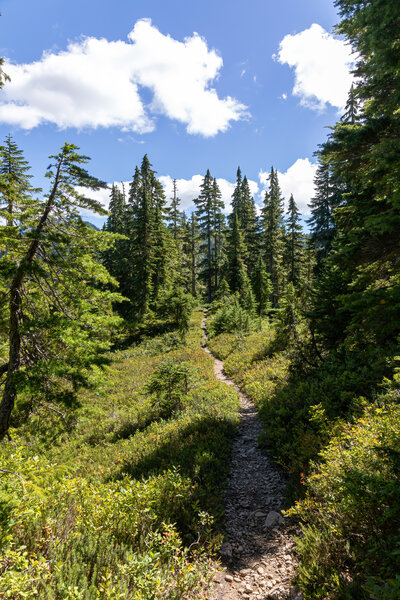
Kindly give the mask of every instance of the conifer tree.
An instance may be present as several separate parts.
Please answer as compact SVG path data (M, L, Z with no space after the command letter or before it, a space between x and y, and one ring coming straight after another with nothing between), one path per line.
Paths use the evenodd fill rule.
M244 241L247 253L245 261L248 269L249 274L251 274L257 260L260 245L258 231L258 221L255 203L250 191L247 177L245 175L242 182L242 209L239 213L239 218L244 237Z
M191 214L189 226L188 253L190 257L190 292L195 299L198 295L198 281L199 259L200 233L196 216L194 212Z
M231 218L235 213L238 217L240 222L241 215L240 214L242 203L242 176L240 167L238 167L236 177L236 184L232 196L232 200L231 204L232 208Z
M172 235L168 232L164 222L166 202L163 187L157 179L146 154L143 158L140 170L136 167L134 176L130 188L127 212L127 235L129 239L129 251L130 269L126 294L130 300L134 318L140 321L169 285L172 272L168 267L169 263L175 260L174 252L175 247L172 241Z
M173 195L171 199L171 204L166 210L166 219L169 225L173 237L176 242L179 236L180 227L182 223L183 215L179 208L181 201L177 194L177 181L175 178L173 181Z
M59 381L65 391L65 381L70 383L72 395L85 381L85 373L92 363L98 361L103 351L109 348L110 329L118 323L111 314L111 302L121 298L106 288L113 281L103 266L96 262L94 255L105 249L111 234L95 231L84 223L78 213L79 209L89 209L104 215L104 210L99 203L87 197L76 189L89 188L94 190L104 187L103 183L88 174L82 166L89 159L77 153L78 148L72 144L65 144L59 154L55 155L47 173L51 181L50 193L42 200L36 201L33 210L12 214L16 233L12 249L3 252L10 232L9 226L0 227L0 272L6 293L0 296L1 314L8 313L8 322L2 332L8 347L8 363L0 366L0 372L5 378L0 406L0 440L7 434L16 397L20 391L27 388L36 396L55 395Z
M246 176L242 179L240 166L237 171L237 176L236 185L232 197L232 212L229 217L229 220L231 228L235 215L238 217L238 225L243 235L243 241L245 248L245 262L250 274L258 257L259 243L257 231L257 219L255 203L250 191L248 180Z
M214 196L213 189L213 179L208 169L201 185L199 197L193 201L197 207L196 214L199 225L201 242L200 251L204 257L201 261L201 268L200 277L204 280L206 285L207 300L210 304L213 296L213 267L212 244L214 229L213 230L214 220L214 205L213 200Z
M224 205L221 192L217 183L217 181L214 177L213 181L212 194L212 218L213 240L213 278L214 294L218 287L221 273L223 268L224 260L224 249L225 227L225 217L223 213Z
M10 81L10 77L5 72L3 68L4 61L4 57L0 57L0 89L4 86L5 82Z
M264 205L262 211L262 238L263 254L267 269L270 275L273 289L271 299L274 308L278 305L281 293L281 287L283 275L282 262L284 247L284 241L283 200L279 185L277 173L272 166L268 180L269 190L265 192Z
M356 90L354 84L352 84L348 96L347 102L341 120L343 122L351 124L355 124L359 117L359 102L357 98Z
M128 274L127 245L125 239L120 239L116 238L112 247L108 248L102 257L103 263L106 267L108 271L120 284L120 293L126 294L126 281ZM114 183L111 189L109 207L109 216L103 229L114 234L125 235L126 231L126 218L125 199L123 194ZM116 308L118 311L124 313L124 305L119 304Z
M109 213L105 227L106 230L115 233L124 234L126 226L125 221L125 199L123 194L118 188L115 184L113 184L110 192Z
M176 268L177 276L176 280L179 286L187 293L191 293L191 268L192 264L191 253L191 225L184 212L183 211L176 240L174 240L177 259L177 263Z
M153 249L153 272L152 276L153 282L153 289L152 302L157 301L163 289L168 287L171 280L168 271L168 265L176 248L171 234L165 226L164 221L166 200L162 184L157 180L153 174L152 186L154 218L153 235L154 246Z
M228 233L227 242L227 281L232 292L242 292L243 290L244 282L247 277L247 272L244 260L245 252L245 248L243 240L243 236L239 224L238 214L234 213L232 218L231 227Z
M315 195L311 200L309 206L311 215L307 222L310 227L311 235L311 243L314 245L316 253L316 271L320 272L324 261L327 257L331 249L334 238L336 234L336 224L334 214L335 208L339 205L342 193L342 186L334 182L332 171L329 161L320 154L320 160L314 181Z
M260 252L252 274L252 281L258 316L260 317L268 312L270 305L270 297L272 292L272 288L270 278L267 272L265 263Z
M143 158L140 170L136 167L134 176L130 186L129 197L128 201L130 212L129 227L130 253L131 267L127 295L131 302L134 311L133 316L140 319L148 312L152 298L153 292L154 246L154 210L152 194L153 188L153 174L147 154Z
M304 243L302 229L300 222L300 214L296 205L293 195L291 195L289 201L286 223L285 252L285 264L287 272L287 279L289 283L293 283L294 287L298 288L301 279L301 275Z
M16 219L20 222L24 219L24 213L34 206L32 198L32 194L40 191L33 188L30 183L31 176L29 173L30 168L23 156L22 152L9 134L0 148L0 206L1 216L5 219L8 226L12 228Z
M318 329L324 336L331 335L331 344L350 337L353 350L357 347L395 346L400 330L398 317L400 306L398 293L400 274L399 261L400 245L400 151L399 146L400 116L398 108L400 88L398 74L398 25L400 17L400 5L386 0L362 2L355 0L337 0L336 4L342 18L336 32L345 35L357 53L355 93L361 104L360 113L354 123L351 118L337 123L322 150L321 154L332 170L333 176L346 184L345 194L342 201L335 211L335 220L338 233L324 273L324 287L331 290L330 302L337 308L329 322L320 315L317 320Z

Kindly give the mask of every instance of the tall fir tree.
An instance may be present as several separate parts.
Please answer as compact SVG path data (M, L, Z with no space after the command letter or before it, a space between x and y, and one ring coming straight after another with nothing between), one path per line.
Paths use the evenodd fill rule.
M302 228L300 221L300 213L294 199L292 194L289 200L286 222L285 249L284 256L288 282L293 284L295 288L299 287L301 280L302 268L304 252L304 240Z
M182 223L183 215L179 208L181 200L178 196L177 184L177 180L175 178L173 181L173 194L171 198L170 206L166 210L166 219L168 223L169 228L175 241L179 238L180 227Z
M111 189L110 195L109 208L109 215L106 222L105 229L108 231L115 233L124 234L126 226L125 223L125 198L123 192L122 193L114 183Z
M176 254L178 249L175 244L172 233L167 228L164 221L166 201L163 187L161 183L152 172L152 201L154 217L153 224L153 235L152 294L152 302L157 302L158 298L170 288L173 280L173 274L169 268L170 264L176 264Z
M330 336L330 344L347 339L352 348L386 346L386 353L392 352L400 333L399 319L400 301L398 292L400 284L400 268L398 258L400 251L400 156L399 142L400 130L398 60L398 25L400 18L400 5L386 0L362 2L355 0L337 0L336 4L342 19L336 31L345 36L357 53L355 93L361 106L357 120L347 119L337 123L322 150L323 159L330 164L334 177L347 184L343 200L335 211L335 220L338 233L324 273L324 288L331 291L328 301L337 308L328 323L319 310L317 325L323 337Z
M108 271L119 283L119 290L124 296L127 292L127 284L129 273L128 245L126 238L120 238L116 236L112 246L107 248L102 255L102 261ZM127 232L127 217L125 201L125 196L114 183L110 191L109 211L109 215L103 229L119 236L124 236ZM119 302L114 308L124 317L128 307L126 302Z
M199 261L199 256L200 236L198 224L196 215L192 212L190 219L190 232L189 236L188 245L190 260L190 292L195 299L198 295L198 283Z
M238 167L236 175L236 184L232 196L231 209L232 207L231 218L236 214L238 217L240 223L240 214L242 203L242 185L243 181L240 167Z
M200 263L201 267L200 277L204 280L206 287L207 301L210 303L213 297L213 264L212 245L214 229L213 211L214 207L213 202L213 179L208 169L200 187L200 194L194 201L197 208L196 215L199 224L201 244L200 249L203 258Z
M349 91L348 97L344 111L340 121L353 125L357 122L359 117L360 105L357 96L357 91L353 83Z
M272 288L271 300L273 307L277 307L282 292L283 276L283 269L282 264L284 249L284 217L283 200L276 171L272 166L268 181L269 190L265 192L264 205L262 209L261 229L263 253L264 258L271 280Z
M224 251L225 229L225 217L223 212L224 208L224 204L222 200L222 195L216 179L213 179L212 194L212 218L213 240L213 292L214 296L218 287L224 263Z
M22 152L9 134L0 148L0 211L8 226L12 228L15 220L22 222L24 212L28 211L36 205L32 198L32 194L41 191L32 187L30 182L31 176L29 173L30 168L23 156Z
M240 166L237 171L237 176L235 188L232 197L232 211L229 217L230 227L236 215L238 220L238 225L243 235L243 241L245 248L245 262L250 274L256 262L259 249L259 244L257 228L257 217L255 203L250 191L248 180L246 176L242 177Z
M229 287L232 292L236 292L243 293L244 289L247 284L248 277L244 258L246 252L238 217L235 212L231 221L231 227L228 232L227 241L227 280Z
M188 220L184 211L179 226L176 240L174 240L177 256L177 263L176 268L178 285L187 293L191 293L191 268L192 264L191 255L191 224L189 218Z
M143 158L140 170L136 167L134 176L130 185L129 198L128 202L130 211L129 228L128 232L129 238L130 269L127 293L133 312L132 317L140 319L148 312L152 298L153 286L152 276L154 263L153 240L154 215L152 193L152 181L153 175L147 154Z
M152 305L156 303L161 295L170 284L173 269L168 268L170 261L174 261L174 251L175 247L172 241L172 235L168 232L164 222L165 216L165 197L163 187L157 179L146 154L142 161L140 169L136 167L134 176L130 186L127 210L127 223L128 251L130 266L127 282L127 288L125 293L131 303L131 317L135 320L141 320L151 309Z
M314 181L315 195L311 200L309 206L311 215L307 222L310 227L311 236L310 240L314 247L316 252L316 269L317 273L321 271L323 263L327 257L331 249L336 233L336 225L334 212L341 200L342 194L342 187L334 179L329 161L320 154L320 159Z
M259 253L260 243L258 232L258 221L256 207L253 197L251 193L248 181L246 174L243 179L241 187L242 191L242 206L241 215L239 212L239 217L244 237L244 241L247 253L245 261L248 269L249 274L251 274L254 268Z

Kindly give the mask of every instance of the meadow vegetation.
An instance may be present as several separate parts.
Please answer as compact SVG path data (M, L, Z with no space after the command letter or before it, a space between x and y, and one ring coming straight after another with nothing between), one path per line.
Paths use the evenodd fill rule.
M238 401L234 390L214 378L211 358L201 350L200 311L195 311L185 343L176 333L167 333L110 355L111 364L98 376L95 391L81 391L78 405L61 414L48 411L44 420L39 407L29 420L11 432L12 442L1 447L0 508L1 531L0 598L39 598L50 599L185 598L189 592L200 595L214 547L220 542L221 496L231 444L238 417ZM17 410L25 410L22 400Z

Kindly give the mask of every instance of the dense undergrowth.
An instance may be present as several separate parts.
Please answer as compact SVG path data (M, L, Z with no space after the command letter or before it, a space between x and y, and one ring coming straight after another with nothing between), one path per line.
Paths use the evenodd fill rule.
M18 430L11 431L12 442L3 442L1 448L0 491L1 550L0 569L0 598L34 598L72 600L154 598L200 597L200 588L206 577L208 561L219 538L218 529L222 512L221 495L231 443L238 417L238 401L234 390L214 378L211 358L201 350L200 311L195 311L185 344L174 332L165 334L113 355L111 364L96 391L81 393L79 407L63 415L37 406Z
M391 599L400 597L400 533L400 443L399 376L386 380L384 372L393 371L393 363L379 355L379 349L369 348L369 358L351 350L332 353L315 367L299 368L299 355L293 345L280 352L274 328L264 324L265 330L251 333L223 333L211 339L208 344L214 354L225 361L225 370L255 402L264 425L264 433L261 442L292 477L290 514L299 518L302 524L302 534L297 545L300 562L297 581L306 599Z

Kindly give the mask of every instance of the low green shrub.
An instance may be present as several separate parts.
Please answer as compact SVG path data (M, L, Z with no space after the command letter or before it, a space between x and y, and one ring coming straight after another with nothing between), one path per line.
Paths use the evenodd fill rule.
M175 412L183 409L183 402L191 387L197 383L195 377L196 371L189 361L179 361L172 359L167 359L159 365L152 375L147 385L147 392L153 395L152 405L157 414L162 417L167 418Z
M234 332L238 331L243 332L250 332L254 327L254 320L252 315L249 311L242 307L237 296L234 296L232 304L225 304L217 310L208 327L209 335L214 336L226 332Z
M288 512L303 520L303 532L297 543L297 550L301 560L298 572L298 581L306 599L372 598L380 600L399 597L400 587L400 489L400 378L388 391L379 397L374 405L366 407L363 416L352 424L344 425L320 455L320 464L314 466L314 472L306 479L307 491L305 499L299 502Z

